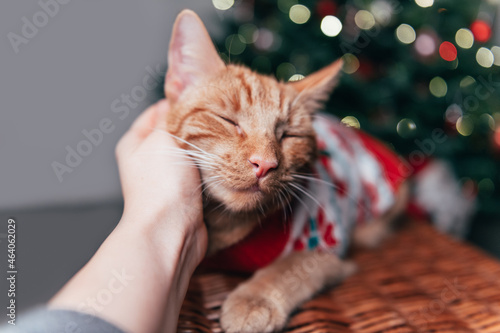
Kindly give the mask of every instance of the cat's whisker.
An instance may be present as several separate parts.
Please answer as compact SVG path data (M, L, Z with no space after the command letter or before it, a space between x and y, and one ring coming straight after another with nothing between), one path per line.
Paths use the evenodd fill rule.
M197 166L207 166L205 167L215 170L217 169L214 166L207 164L202 161L198 161L192 160L194 161L179 161L171 163L169 164L172 165L178 165Z
M217 164L215 159L214 158L210 156L206 156L205 154L199 152L188 150L184 150L184 153L192 157L195 157L203 159L210 162L214 164Z
M266 214L262 205L262 202L259 202L259 210L263 217L264 216L265 218Z
M298 184L290 183L289 185L293 187L307 196L317 204L319 208L320 207L323 208L320 202L310 193L302 186Z
M209 156L216 158L220 158L220 157L214 154L209 153L197 146L183 139L164 130L161 130L157 128L154 129L154 130L167 135L184 143Z
M168 153L172 155L179 155L179 156L183 155L187 155L191 157L195 157L199 159L202 159L215 165L218 165L215 161L211 156L207 156L203 153L198 152L179 148L169 148L171 149L157 151L160 153Z
M194 166L199 167L203 169L217 171L219 166L218 164L210 162L208 162L205 160L193 157L188 160L180 161L172 163L171 165L183 165Z
M225 181L222 179L212 179L214 180L205 181L201 184L204 186L205 186L202 192L202 193L206 190L211 187L214 187L219 185Z
M207 157L200 154L197 154L190 151L179 149L181 150L163 150L151 152L147 152L141 153L145 155L148 154L163 154L171 156L183 156L187 157L189 156L191 160L195 162L199 165L203 165L208 167L212 167L214 168L219 166L219 164ZM188 162L190 162L188 160L186 161L180 161L181 163Z
M292 190L287 187L284 187L285 191L297 199L306 209L309 214L310 216L311 214L311 212L309 208L306 203L301 199L299 195L298 195Z
M292 174L292 177L313 181L326 185L340 191L338 192L345 196L350 200L360 209L367 211L368 209L363 205L354 197L349 193L347 189L341 187L333 183L317 178L309 176L304 176L307 174L300 174L294 173L296 174ZM312 175L314 174L310 174L308 175Z
M193 163L197 165L198 166L204 167L204 168L212 170L216 170L218 169L217 167L219 166L211 164L204 161L197 160L193 160Z
M194 161L190 162L189 162L185 161L187 162L176 162L169 165L180 166L190 166L199 167L206 170L210 170L217 171L217 169L211 166L203 165L205 164Z
M292 209L292 208L291 204L292 200L291 196L288 196L287 203L291 214L293 212ZM285 190L284 194L285 198L286 196L286 194L287 192ZM284 186L284 189L286 190L286 186Z
M224 204L226 203L221 202L223 203L221 203L212 209L212 211L216 210L226 205Z
M292 177L306 180L315 181L333 188L339 191L341 194L349 196L346 189L343 188L331 182L329 182L319 178L308 176L305 175L307 174L292 174Z
M301 179L308 180L316 181L323 184L330 186L337 189L341 189L339 186L333 183L326 181L322 179L309 176L302 175L298 174L292 174L292 177Z
M191 157L190 159L193 161L200 162L198 163L203 163L207 165L218 166L218 164L209 161L205 161L207 160L196 157ZM174 156L180 156L182 155L178 155L167 153L165 153L165 155Z
M286 194L287 193L283 191L283 194L284 200L286 203L288 207L290 214L291 215L293 215L293 211L292 209L290 197L287 198Z
M195 190L194 192L198 191L202 186L204 186L208 187L210 182L213 182L222 178L222 177L218 175L214 175L202 180L200 184ZM204 189L201 191L202 195L206 188Z
M205 185L205 182L203 181L192 191L192 195L194 195L199 189ZM201 193L202 194L204 190L202 190Z
M286 205L285 203L289 204L289 200L285 199L287 198L286 195L283 191L284 184L283 186L282 184L280 188L278 188L277 193L278 199L280 200L280 204L283 209L286 209Z
M217 186L224 182L224 179L220 179L215 181L209 182L206 183L204 188L201 193L204 194L205 191L211 187L213 187L212 188ZM208 195L208 193L205 194Z
M287 208L284 201L283 202L282 194L282 190L280 187L277 192L277 196L279 200L280 206L283 212L284 216L284 221L287 221Z

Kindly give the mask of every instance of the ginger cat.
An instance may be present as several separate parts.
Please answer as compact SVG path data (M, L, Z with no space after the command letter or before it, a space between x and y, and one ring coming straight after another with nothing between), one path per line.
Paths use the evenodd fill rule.
M343 126L334 118L315 114L337 83L343 62L337 61L300 81L285 83L268 76L258 74L243 66L225 64L219 56L202 22L194 12L186 10L179 14L174 26L168 57L169 67L164 89L171 108L167 121L168 132L179 139L179 144L199 168L204 188L204 215L209 235L209 247L207 255L230 269L251 271L258 269L251 279L239 286L229 295L222 308L220 323L225 332L270 332L282 329L293 309L322 289L340 282L355 271L355 265L341 259L352 240L366 246L376 246L388 233L390 222L405 209L409 191L405 181L408 175L400 173L398 157L375 140L360 132Z

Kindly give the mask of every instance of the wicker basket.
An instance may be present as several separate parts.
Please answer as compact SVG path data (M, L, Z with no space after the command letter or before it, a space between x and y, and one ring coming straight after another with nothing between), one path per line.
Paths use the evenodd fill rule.
M426 223L410 223L377 250L353 252L352 256L359 265L360 271L337 287L322 293L304 304L292 314L285 331L297 333L314 332L357 332L361 333L388 332L394 333L415 332L500 332L500 263L473 247L453 240L439 233ZM196 273L193 277L179 317L178 332L222 332L219 323L220 307L228 293L247 277L214 273Z

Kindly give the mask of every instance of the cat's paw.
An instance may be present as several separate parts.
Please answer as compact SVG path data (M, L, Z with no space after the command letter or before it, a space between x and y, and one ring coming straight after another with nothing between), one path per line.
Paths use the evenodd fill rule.
M274 301L271 299L261 296L256 293L252 294L233 292L227 298L223 305L220 319L220 323L223 330L228 333L239 332L251 333L260 332L273 332L282 329L286 323L288 315L278 301Z

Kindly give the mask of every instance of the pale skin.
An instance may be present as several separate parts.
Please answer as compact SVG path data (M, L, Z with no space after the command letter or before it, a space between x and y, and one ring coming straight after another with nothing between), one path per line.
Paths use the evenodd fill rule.
M152 106L141 115L119 142L116 151L125 204L123 215L119 223L92 258L49 302L49 307L75 310L90 313L106 320L127 332L174 332L176 327L179 313L193 271L205 255L207 244L207 233L203 220L199 172L194 166L190 166L187 157L161 153L166 149L178 147L173 139L164 133L165 117L170 107L165 100ZM99 295L109 290L113 291L112 301L99 302ZM116 273L125 275L125 283L115 279ZM178 163L186 164L179 169Z

